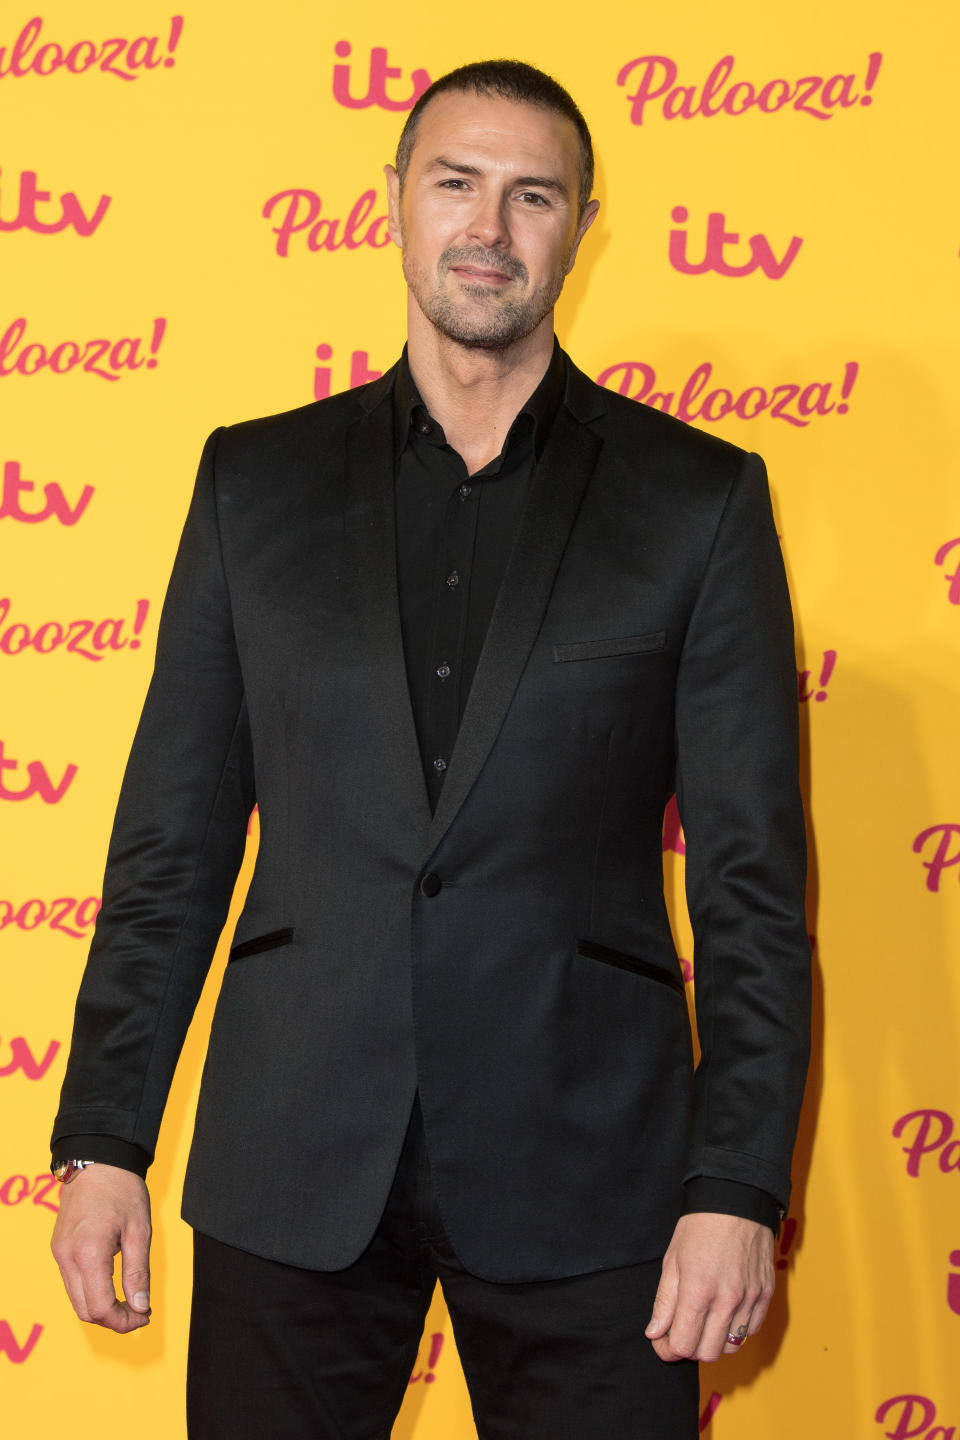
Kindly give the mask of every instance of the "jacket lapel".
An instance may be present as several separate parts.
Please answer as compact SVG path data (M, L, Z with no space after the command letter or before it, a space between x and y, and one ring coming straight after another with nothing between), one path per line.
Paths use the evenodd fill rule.
M432 852L448 829L478 777L499 732L544 617L560 562L585 490L596 465L603 441L585 422L604 412L601 392L569 362L566 398L555 418L545 450L532 477L530 492L491 620L439 800L427 834L428 852Z
M348 429L345 440L348 491L358 502L363 518L354 535L361 643L369 682L369 704L378 718L383 753L386 758L385 783L394 786L398 797L421 836L430 824L431 810L419 749L408 684L400 620L397 578L394 494L393 408L392 396L395 367L361 393L360 401L366 413Z

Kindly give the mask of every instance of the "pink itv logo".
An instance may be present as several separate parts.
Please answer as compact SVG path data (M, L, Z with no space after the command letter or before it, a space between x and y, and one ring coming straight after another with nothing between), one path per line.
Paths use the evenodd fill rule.
M88 237L95 233L110 206L112 197L103 193L91 213L87 214L74 191L65 191L54 201L52 191L38 188L38 172L27 170L20 174L16 216L5 220L0 208L0 233L25 229L41 235L51 235L72 227L80 237ZM50 213L49 206L59 207L59 214ZM41 206L46 211L47 219L41 218Z
M43 1056L38 1059L23 1036L12 1037L8 1042L11 1059L5 1064L0 1064L0 1077L5 1078L20 1072L29 1080L34 1081L42 1079L53 1062L60 1048L60 1042L51 1039Z
M74 764L67 765L59 782L54 782L43 763L37 759L26 764L27 784L19 788L12 788L4 782L5 771L19 771L19 761L6 758L4 741L0 739L0 801L24 801L36 795L46 804L60 803L78 772L78 767Z
M352 389L378 380L383 372L369 366L369 353L364 350L353 350L350 355L348 388ZM315 400L327 399L333 393L337 393L333 387L333 369L328 363L315 366L313 392ZM334 352L332 346L326 343L321 343L315 348L316 359L325 362L332 360Z
M34 1323L29 1334L22 1343L17 1338L9 1322L5 1320L0 1320L0 1357L5 1357L15 1364L20 1364L28 1359L43 1331L44 1326Z
M340 105L350 109L362 109L374 106L390 111L401 112L410 110L432 81L425 69L419 68L412 71L408 84L412 85L412 92L399 97L388 93L388 82L403 79L403 69L388 64L386 47L374 46L370 52L366 92L360 96L353 95L351 88L351 64L337 63L333 68L333 96ZM342 62L352 54L352 44L342 39L335 44L335 52Z
M668 250L670 263L675 270L688 275L700 275L712 271L725 277L742 278L760 270L768 279L781 280L795 261L803 242L801 238L794 236L779 260L765 235L758 233L748 238L749 259L738 264L727 259L727 247L740 245L740 233L726 230L726 217L723 212L710 212L707 218L704 259L692 262L687 255L687 231L681 227L670 231ZM690 218L686 206L678 205L671 212L672 219L681 226Z
M0 489L0 519L8 518L24 523L36 525L54 516L64 526L74 526L82 516L95 492L93 485L85 485L76 503L72 505L68 502L60 485L54 481L43 485L44 504L38 509L30 509L21 502L21 496L35 491L36 482L21 478L20 464L15 461L4 462L2 485Z

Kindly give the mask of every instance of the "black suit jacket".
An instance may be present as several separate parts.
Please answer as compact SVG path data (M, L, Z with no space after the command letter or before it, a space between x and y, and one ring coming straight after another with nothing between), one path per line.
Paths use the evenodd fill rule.
M419 1087L436 1189L451 1243L468 1269L498 1282L554 1277L649 1259L663 1252L682 1204L683 1178L706 1174L751 1183L788 1202L790 1158L807 1057L809 954L803 906L804 830L795 759L797 698L790 604L760 458L596 386L570 365L565 400L534 478L436 811L431 817L409 701L397 605L393 507L391 372L373 385L286 414L217 431L207 443L160 625L156 666L125 777L55 1134L108 1133L152 1151L173 1069L227 912L254 799L260 804L260 850L216 1008L184 1193L184 1218L219 1240L302 1267L341 1268L357 1257L373 1232L394 1174L415 1087ZM664 806L676 786L686 836L701 1062L694 1076L687 1009L663 894L661 839Z

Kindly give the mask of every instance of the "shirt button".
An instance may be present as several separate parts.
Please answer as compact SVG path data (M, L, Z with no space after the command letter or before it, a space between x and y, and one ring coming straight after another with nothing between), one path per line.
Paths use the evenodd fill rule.
M438 774L442 773L446 770L447 765L444 759L438 756L433 762L433 768Z
M472 488L469 484L464 483L459 486L459 493L462 499L466 498L470 495Z
M426 422L422 422L419 427L420 433L425 436L432 434L432 426Z
M442 679L447 678L451 672L451 667L444 661L438 668L437 666L436 674Z
M420 890L423 895L429 898L435 897L440 891L442 887L442 883L438 875L433 872L428 872L420 881Z
M447 587L454 588L459 584L460 578L458 573L454 569L446 578Z

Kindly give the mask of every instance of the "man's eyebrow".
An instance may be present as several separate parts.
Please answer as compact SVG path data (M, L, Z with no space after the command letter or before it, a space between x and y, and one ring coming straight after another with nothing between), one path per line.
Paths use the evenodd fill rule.
M549 176L522 176L514 178L511 183L524 187L541 188L554 191L564 197L568 194L567 188L558 178ZM480 176L484 173L479 167L447 158L442 156L437 156L426 167L426 173L440 169L451 171L454 173L475 176Z
M450 170L457 173L480 176L482 172L479 167L452 160L442 156L438 156L431 161L426 168L427 172L438 169Z
M567 193L567 187L556 177L519 176L514 183L520 186L527 187L542 188L554 191L565 197Z

